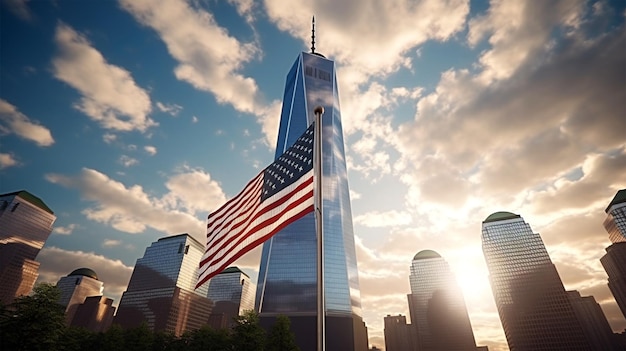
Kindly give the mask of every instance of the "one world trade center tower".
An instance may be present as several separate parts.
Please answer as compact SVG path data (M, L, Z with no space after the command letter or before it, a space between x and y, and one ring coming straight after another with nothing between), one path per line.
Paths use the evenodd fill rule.
M346 163L338 93L334 62L317 53L313 46L311 53L301 52L287 75L275 157L277 158L290 147L315 119L314 110L317 106L322 106L325 112L322 117L322 140L324 272L326 331L326 350L368 350L367 331L362 319L360 293ZM256 309L260 314L262 326L269 328L279 314L288 316L299 347L302 351L316 350L317 286L317 255L316 222L313 212L286 227L263 244L256 297Z

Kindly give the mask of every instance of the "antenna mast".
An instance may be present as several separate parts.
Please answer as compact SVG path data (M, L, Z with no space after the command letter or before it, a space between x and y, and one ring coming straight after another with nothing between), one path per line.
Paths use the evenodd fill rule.
M312 37L311 35L312 40L311 53L315 53L315 19L313 15L312 20Z

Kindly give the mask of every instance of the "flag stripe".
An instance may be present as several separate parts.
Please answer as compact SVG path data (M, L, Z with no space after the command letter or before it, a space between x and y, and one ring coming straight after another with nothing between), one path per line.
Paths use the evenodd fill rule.
M215 254L224 250L229 250L244 239L262 228L271 226L271 221L279 221L282 215L286 212L298 206L307 200L307 195L311 195L307 193L312 191L312 183L313 181L312 176L306 179L287 195L274 201L267 204L263 203L263 208L259 210L255 210L255 214L240 222L241 230L234 230L230 231L227 242L218 247L216 243L206 250L201 265L204 265L210 261L215 261ZM286 203L288 199L292 202ZM234 240L238 243L233 244ZM294 198L297 200L290 200ZM239 238L243 235L242 239Z
M256 223L249 231L235 234L228 233L228 243L218 248L214 246L208 246L200 265L201 270L197 286L198 287L247 252L269 238L287 225L300 218L306 214L313 211L313 178L311 170L310 175L305 176L291 186L297 188L282 197L276 196L276 201L271 198L265 201L270 203L262 209L262 213L246 220L249 224Z

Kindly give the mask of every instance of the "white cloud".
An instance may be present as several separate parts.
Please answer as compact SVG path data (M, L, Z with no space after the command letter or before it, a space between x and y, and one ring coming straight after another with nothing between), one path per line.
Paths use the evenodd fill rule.
M109 239L105 239L102 244L103 247L116 247L121 245L123 243L119 240Z
M374 211L359 215L354 218L354 223L362 225L368 227L383 227L402 226L410 224L412 220L410 214L405 212L399 211L390 211L384 212Z
M164 104L160 102L156 103L157 108L161 111L169 114L173 116L177 116L183 108L182 106L175 104Z
M138 164L139 161L136 159L126 155L121 155L118 161L121 164L125 167L130 167L134 165Z
M25 115L18 111L16 107L4 100L0 98L0 133L5 134L14 134L24 139L34 142L40 146L51 146L55 142L49 129L39 124L38 122L32 121Z
M82 198L96 204L81 212L89 219L97 222L106 224L120 231L133 234L143 232L148 226L167 235L179 233L189 233L203 243L204 221L208 210L215 208L223 203L224 196L218 184L210 179L210 175L199 170L190 169L173 176L165 185L172 191L159 198L149 196L140 185L127 186L110 178L106 175L93 169L84 168L81 173L75 176L68 176L57 174L47 174L46 178L49 182L69 188L74 188L80 191ZM201 221L192 211L201 211ZM199 193L197 189L205 189Z
M15 166L19 164L17 160L12 154L6 153L0 153L0 170Z
M103 141L108 144L112 143L113 141L117 140L117 135L110 133L105 133L103 136Z
M70 85L82 94L82 98L74 106L98 123L104 128L119 131L136 131L145 132L149 127L159 125L147 116L151 110L151 104L149 94L137 85L128 71L120 67L108 63L101 53L91 46L90 42L83 36L67 25L59 23L56 29L55 40L58 47L58 54L53 60L53 71L56 78Z
M146 145L145 147L144 145L144 150L149 154L152 156L156 155L157 153L157 148L154 146Z
M54 226L53 231L54 233L62 235L71 235L72 233L78 226L77 224L70 224L66 226Z

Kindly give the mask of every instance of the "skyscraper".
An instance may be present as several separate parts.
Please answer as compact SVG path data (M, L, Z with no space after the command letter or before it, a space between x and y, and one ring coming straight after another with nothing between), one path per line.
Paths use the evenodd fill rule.
M326 316L326 345L328 350L367 350L367 334L361 313L360 293L344 147L339 100L334 62L317 53L300 53L287 75L276 150L276 158L293 144L314 120L314 109L321 105L325 111L322 120L323 178L324 277ZM304 351L316 349L317 290L316 247L317 243L315 218L312 212L286 227L264 243L260 265L255 308L260 313L262 326L269 328L277 315L283 314L289 317L299 347Z
M414 256L410 270L410 282L411 292L408 296L409 308L411 323L416 334L418 344L416 350L425 351L459 351L476 350L476 345L463 295L448 264L437 252L430 250L422 250Z
M249 276L237 267L233 266L226 269L214 277L209 282L208 293L208 297L214 304L211 316L211 325L215 328L224 328L229 327L235 317L242 315L245 310L254 310L255 285L251 281Z
M490 275L492 290L509 347L511 351L528 350L544 350L548 351L567 350L592 350L580 325L556 268L551 260L539 234L533 232L530 226L518 215L508 212L496 212L487 217L482 224L482 247Z
M593 296L581 296L579 292L575 290L573 291L566 291L578 320L580 321L583 331L593 350L618 350L615 338L613 332L603 311Z
M624 316L626 317L626 188L618 191L605 210L607 217L603 223L605 228L609 234L609 238L613 244L606 248L606 253L600 260L608 276L608 285L614 297Z
M136 327L145 321L150 329L157 330L170 331L179 336L185 331L199 328L208 323L212 302L206 297L208 288L206 285L194 290L198 275L198 263L204 251L204 246L187 234L180 234L159 239L146 249L143 257L137 260L127 290L123 293L114 322L128 328Z
M416 350L417 340L415 340L416 336L413 326L411 324L407 324L406 320L406 316L400 315L395 316L387 315L384 319L384 328L385 350L388 351L412 351Z
M69 326L79 305L83 303L88 296L103 296L104 283L98 279L96 272L88 268L79 268L62 278L56 283L60 291L60 297L59 304L65 306L66 321Z
M0 195L0 303L9 305L16 297L29 294L38 276L39 263L35 259L51 232L56 217L50 208L39 198L26 191L19 191Z

